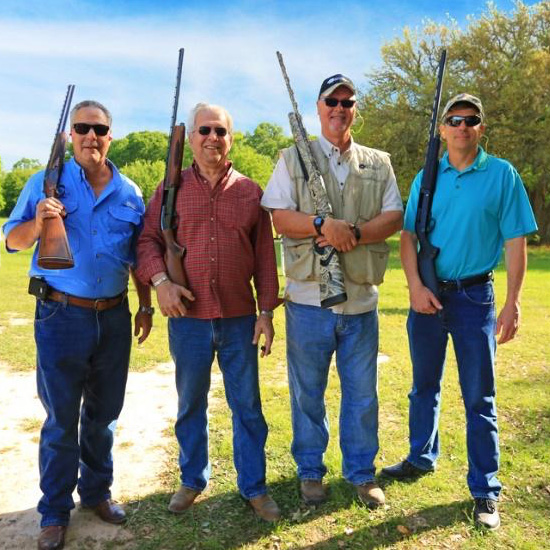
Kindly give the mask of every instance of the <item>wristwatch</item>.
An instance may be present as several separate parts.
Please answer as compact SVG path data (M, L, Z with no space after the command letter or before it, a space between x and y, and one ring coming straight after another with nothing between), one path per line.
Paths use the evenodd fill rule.
M352 232L353 232L355 237L358 242L361 238L361 231L359 227L357 225L353 224L352 227Z
M320 215L314 218L313 223L315 229L318 235L321 236L323 235L321 230L323 225L325 221L325 217Z
M261 310L260 313L260 315L262 315L266 316L270 318L272 318L274 317L274 313L273 310Z
M138 311L140 313L144 313L148 315L153 315L155 311L154 307L149 306L145 306L141 305L143 306L139 306Z

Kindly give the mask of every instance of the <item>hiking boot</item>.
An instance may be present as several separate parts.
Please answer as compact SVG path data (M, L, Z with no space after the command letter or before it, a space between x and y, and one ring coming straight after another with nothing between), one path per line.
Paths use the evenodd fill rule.
M415 479L430 473L434 473L434 467L427 469L419 468L407 460L404 460L396 464L382 469L381 474L399 480Z
M500 524L500 519L497 507L497 501L486 498L475 498L474 519L476 524L490 530L495 530L499 528Z
M326 500L327 496L326 491L323 485L321 480L315 480L302 480L300 483L300 490L301 496L304 502L308 505L318 505L322 503Z
M373 482L368 482L361 485L356 486L358 496L361 501L365 505L370 508L375 508L381 506L385 504L385 496L382 490L377 483Z
M168 510L173 513L178 514L182 513L189 508L200 493L199 492L189 488L182 485L178 491L172 496L168 508Z
M255 514L261 519L268 522L275 522L281 518L281 512L278 506L271 496L264 494L247 500L253 509Z

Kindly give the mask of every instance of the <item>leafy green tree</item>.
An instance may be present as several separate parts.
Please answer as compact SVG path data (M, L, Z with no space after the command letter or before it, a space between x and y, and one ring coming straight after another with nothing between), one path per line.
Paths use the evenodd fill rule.
M147 203L161 181L163 180L165 171L165 162L162 160L157 160L152 162L144 160L138 160L125 166L121 169L122 173L131 179L141 188L143 195L143 200Z
M15 169L8 173L3 178L1 187L2 191L3 201L4 202L1 213L3 215L9 215L9 214L15 205L18 197L29 177L41 169L42 167L38 165L33 167L15 168L18 163L14 163L14 167ZM25 161L29 159L21 159Z
M270 158L274 164L278 157L279 151L284 148L291 146L293 143L293 139L284 135L283 130L280 126L267 122L261 122L256 128L252 134L246 132L244 139L245 144L254 148L257 152Z
M142 131L138 132L132 132L123 138L112 141L108 154L109 158L118 168L132 163L138 160L149 161L147 162L165 161L168 147L168 134L158 131Z
M12 169L16 171L19 170L36 169L41 167L41 162L37 159L22 158L14 163Z
M511 13L500 12L491 3L478 19L471 19L468 28L462 32L452 21L449 25L426 24L419 33L405 29L402 35L382 47L382 66L369 76L369 87L361 97L360 108L363 124L356 130L355 137L361 143L390 151L403 196L407 196L411 181L424 162L437 65L442 45L448 48L448 62L442 101L463 90L482 98L487 118L487 139L483 144L489 153L509 159L522 175L539 225L539 233L543 241L550 242L550 157L547 152L550 135L550 2L544 1L529 7L519 2Z
M242 133L238 132L234 134L233 143L229 156L236 170L257 182L264 189L273 170L273 163L270 157L259 153L252 147L246 143L246 140Z

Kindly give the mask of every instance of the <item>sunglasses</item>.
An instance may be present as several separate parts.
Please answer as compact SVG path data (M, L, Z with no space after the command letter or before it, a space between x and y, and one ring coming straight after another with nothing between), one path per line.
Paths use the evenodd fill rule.
M338 99L328 97L330 98L324 98L323 100L327 106L333 108L335 107L340 103L343 109L349 109L353 107L356 102L355 100L347 99L338 100Z
M199 134L203 136L207 136L211 134L212 129L218 137L224 137L226 136L228 132L226 128L222 127L221 127L200 126L198 129Z
M473 127L479 125L482 121L481 117L477 115L462 116L458 115L453 115L455 116L450 116L445 120L445 124L452 127L459 127L464 120L466 127Z
M90 129L93 129L95 134L102 137L107 135L109 131L109 126L102 124L74 123L73 127L76 133L80 135L85 135L89 133Z

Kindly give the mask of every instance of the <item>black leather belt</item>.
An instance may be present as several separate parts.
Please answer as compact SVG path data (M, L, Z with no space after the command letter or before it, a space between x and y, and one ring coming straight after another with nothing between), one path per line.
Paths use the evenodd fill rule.
M463 288L485 283L494 280L493 270L490 272L462 279L454 280L442 280L438 281L438 286L441 291L456 290Z

